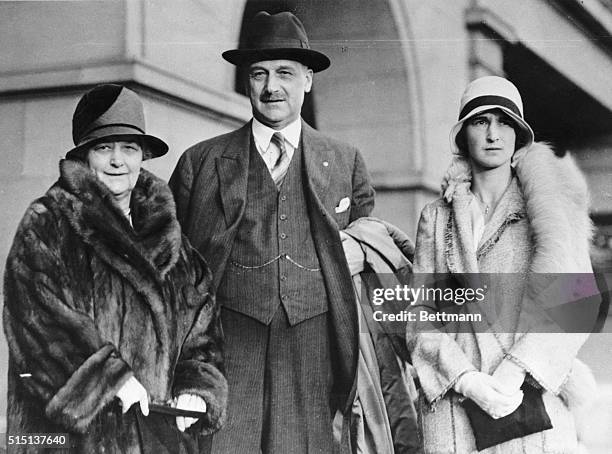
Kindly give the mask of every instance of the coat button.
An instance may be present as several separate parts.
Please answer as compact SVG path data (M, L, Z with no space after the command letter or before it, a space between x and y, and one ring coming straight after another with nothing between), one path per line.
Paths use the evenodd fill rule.
M282 214L279 216L280 220L284 220L283 221L287 219L287 215L286 214Z
M283 194L280 198L281 201L286 201L287 197L284 195Z
M280 278L281 281L285 281L287 280L287 276L283 275L281 275Z
M284 233L282 233L279 235L281 239L286 239L287 237L288 236Z

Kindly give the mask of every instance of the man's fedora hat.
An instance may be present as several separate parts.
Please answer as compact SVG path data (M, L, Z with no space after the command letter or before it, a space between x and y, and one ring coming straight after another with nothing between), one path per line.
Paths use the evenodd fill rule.
M244 66L258 61L271 60L292 60L297 61L317 72L327 69L330 65L330 59L323 54L310 48L307 36L303 25L298 18L289 12L283 12L271 15L263 10L257 13L249 24L246 33L246 39L243 48L225 51L222 56L225 60L235 65Z
M145 142L145 147L143 159L158 157L167 153L168 145L159 138L145 133L145 121L143 105L140 99L136 93L120 85L112 84L104 84L95 87L83 95L76 107L72 121L72 135L75 147L66 153L66 158L73 159L82 158L84 152L98 142L105 140L131 140L137 138Z

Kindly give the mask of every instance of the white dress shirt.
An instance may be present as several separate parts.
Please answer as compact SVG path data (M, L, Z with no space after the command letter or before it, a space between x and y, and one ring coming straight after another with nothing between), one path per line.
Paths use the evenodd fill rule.
M272 154L269 150L270 142L273 134L277 132L281 133L285 140L285 149L290 161L299 144L301 129L301 117L280 130L275 130L261 123L257 119L253 118L252 123L252 131L256 146L259 153L264 160L268 169L271 170L275 163Z

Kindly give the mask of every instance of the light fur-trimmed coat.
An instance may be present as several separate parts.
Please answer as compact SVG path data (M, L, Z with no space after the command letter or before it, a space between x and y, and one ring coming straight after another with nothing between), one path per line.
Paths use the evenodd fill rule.
M584 179L570 156L558 158L546 144L536 143L527 149L518 150L513 159L516 174L487 224L479 245L474 245L469 211L471 175L466 159L456 157L450 168L443 189L446 196L424 207L418 229L414 268L415 273L515 273L503 275L510 280L501 285L502 300L520 302L524 298L541 297L542 280L524 278L535 273L585 273L577 277L590 292L596 292L588 253L591 227L588 211L588 193ZM423 389L418 408L426 453L462 453L476 452L471 428L458 396L451 388L463 372L475 369L491 374L505 357L521 365L532 379L545 390L543 398L554 429L513 440L483 451L487 453L576 452L576 430L570 408L578 407L595 394L595 383L589 369L575 357L588 334L560 334L535 332L503 333L482 332L438 333L420 333L412 331L409 324L407 343ZM506 305L511 310L520 305L515 303Z
M144 385L152 402L164 404L181 393L200 395L207 403L207 414L184 435L175 430L173 417L163 420L151 414L147 419L177 439L191 444L194 434L208 434L218 429L224 420L227 394L221 351L222 338L218 308L210 292L212 276L206 264L181 234L171 193L166 183L143 169L131 197L131 213L134 229L114 201L106 186L82 163L65 160L60 163L60 179L44 195L29 206L20 224L7 260L3 320L9 351L7 430L9 434L44 433L68 433L74 452L108 452L139 453L147 451L146 442L140 437L136 403L124 416L115 395L132 374ZM14 452L37 452L39 447L22 445ZM168 452L160 444L154 452ZM179 446L169 446L169 452L175 452Z

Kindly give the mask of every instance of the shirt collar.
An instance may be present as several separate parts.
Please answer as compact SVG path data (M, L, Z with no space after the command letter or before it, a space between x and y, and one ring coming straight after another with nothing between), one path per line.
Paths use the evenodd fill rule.
M272 136L275 132L280 132L288 143L295 149L298 147L301 133L301 119L299 116L295 121L291 123L284 128L278 131L267 126L260 122L255 118L252 119L252 131L256 144L261 151L267 150Z

